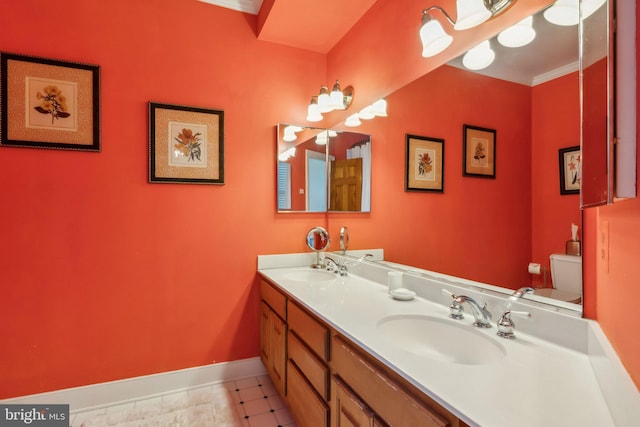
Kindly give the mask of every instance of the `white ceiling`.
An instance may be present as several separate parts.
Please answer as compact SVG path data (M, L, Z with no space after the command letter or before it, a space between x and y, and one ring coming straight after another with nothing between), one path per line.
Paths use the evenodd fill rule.
M496 38L491 39L491 45L496 54L496 59L492 65L483 70L474 71L478 73L518 83L533 86L578 70L578 26L563 27L551 24L545 20L541 12L534 16L534 28L537 34L535 40L528 45L520 48L510 48L504 47L498 43ZM255 14L259 12L263 0L197 0L207 3L247 13ZM302 35L291 27L291 40L287 41L287 29L280 28L280 38L270 40L283 44L319 51L327 52L332 42L328 40L323 46L315 49L311 43L304 44ZM587 20L598 24L591 27L606 28L607 11L606 7L602 7ZM449 62L449 65L464 68L460 57ZM318 0L318 4L330 8L326 0ZM361 16L353 13L353 23ZM281 26L282 22L278 20L277 27ZM598 58L603 57L606 53L599 54ZM456 32L450 28L449 33Z
M501 45L495 37L490 40L491 46L497 55L493 64L483 70L474 71L477 73L530 86L534 86L578 70L579 62L579 49L578 26L560 26L548 23L541 12L534 16L533 25L536 32L536 38L529 45L519 48L508 48ZM600 7L596 12L585 20L584 33L586 40L601 38L594 36L595 32L602 35L602 29L607 28L607 7ZM606 43L597 43L604 50L594 51L594 44L590 45L590 58L587 62L592 63L606 56ZM462 58L458 57L448 63L450 65L465 69L462 63Z
M199 1L235 10L247 13L257 14L261 6L263 0L199 0Z

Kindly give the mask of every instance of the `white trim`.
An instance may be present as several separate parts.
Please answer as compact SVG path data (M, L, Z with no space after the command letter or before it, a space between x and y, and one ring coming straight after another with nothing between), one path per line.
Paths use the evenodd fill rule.
M534 77L531 85L534 86L544 83L563 76L568 74L579 70L579 64L576 60L576 62L571 63L539 75Z
M228 8L230 9L252 14L257 15L260 9L263 0L198 0L205 3L206 3Z
M203 366L102 383L1 400L2 404L69 404L71 412L85 411L128 402L169 392L242 378L267 374L266 370L258 357L228 362L224 362Z

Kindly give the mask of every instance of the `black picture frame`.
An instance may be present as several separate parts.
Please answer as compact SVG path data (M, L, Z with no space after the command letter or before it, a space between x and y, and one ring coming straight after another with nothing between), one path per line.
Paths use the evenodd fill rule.
M573 146L559 149L559 171L560 195L580 194L581 165L581 150L580 146Z
M487 178L495 179L496 175L496 130L492 129L463 124L463 176Z
M0 52L0 146L89 151L97 152L101 151L100 76L100 67L95 65Z
M149 183L216 184L224 184L224 111L207 108L149 102Z
M406 134L405 141L405 191L430 192L444 193L444 139Z

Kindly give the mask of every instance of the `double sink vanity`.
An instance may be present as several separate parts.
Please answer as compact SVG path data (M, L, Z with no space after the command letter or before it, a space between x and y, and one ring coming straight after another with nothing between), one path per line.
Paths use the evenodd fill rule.
M258 271L261 277L261 357L273 381L299 426L335 426L358 425L381 426L619 426L634 425L640 418L640 396L596 323L530 299L510 299L482 287L472 287L460 279L382 262L383 250L349 252L345 255L330 253L332 263L342 267L334 272L310 266L319 262L312 253L258 256ZM465 296L486 306L491 315L491 328L473 327L474 316L468 304L464 304L464 319L450 318L452 295ZM531 318L513 317L515 340L498 337L497 319L507 310L527 312ZM416 294L415 298L395 299L388 293L387 278L390 271L402 272L403 286Z

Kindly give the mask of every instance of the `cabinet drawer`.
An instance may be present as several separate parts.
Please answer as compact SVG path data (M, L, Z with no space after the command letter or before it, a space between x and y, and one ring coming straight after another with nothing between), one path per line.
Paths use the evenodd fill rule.
M451 422L434 410L412 396L396 382L383 372L376 368L373 364L341 338L335 336L332 345L332 367L335 373L340 376L367 405L386 422L390 425L407 426L442 427L451 426Z
M327 403L318 396L297 367L290 359L287 366L287 398L292 416L298 426L328 427L328 421L329 409Z
M261 280L261 297L273 310L276 313L283 319L286 319L286 297L267 282L265 280Z
M375 415L339 378L334 376L331 380L332 393L331 406L331 427L375 427Z
M297 366L320 396L324 399L328 401L329 397L328 388L328 369L325 364L306 347L295 334L290 332L288 335L288 356Z
M314 319L301 308L289 300L288 307L288 319L289 330L295 332L320 359L328 362L328 350L329 330L321 323Z

